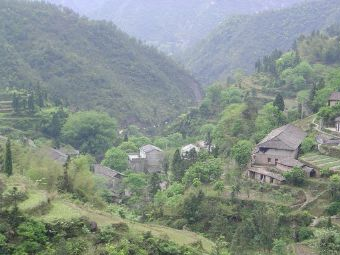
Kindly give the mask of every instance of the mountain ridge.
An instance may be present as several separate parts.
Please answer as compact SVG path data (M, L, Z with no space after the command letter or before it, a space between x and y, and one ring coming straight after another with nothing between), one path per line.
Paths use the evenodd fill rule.
M59 98L72 107L81 110L94 109L100 111L106 111L124 123L141 123L158 125L167 119L178 114L186 107L193 105L201 99L201 89L198 83L172 61L151 47L145 46L127 35L108 22L93 21L79 16L70 10L38 2L12 1L3 1L0 5L1 18L0 37L1 52L3 57L0 63L0 68L2 87L25 87L37 84L44 86L55 98Z

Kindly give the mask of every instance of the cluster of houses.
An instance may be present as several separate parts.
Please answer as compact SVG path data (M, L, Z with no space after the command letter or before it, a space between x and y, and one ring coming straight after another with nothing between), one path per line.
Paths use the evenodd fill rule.
M303 169L307 177L314 177L318 174L314 169L310 167L298 160L300 146L307 135L303 130L293 125L289 124L271 131L255 148L252 155L251 164L247 171L247 176L258 181L273 184L281 184L285 182L284 174L296 167ZM146 145L141 147L138 153L128 154L129 169L136 172L151 173L159 173L164 171L164 152L159 148L153 145ZM103 176L108 182L108 187L118 196L117 192L121 190L121 183L125 175L102 165L96 164L92 166L92 170L96 175ZM79 154L79 151L74 150L70 151L60 150L50 148L48 152L51 158L65 166L69 158ZM181 155L183 159L187 158L193 151L197 153L203 150L211 151L214 147L206 144L203 140L196 143L186 145L181 148ZM340 138L336 139L321 134L317 138L318 144L340 144ZM333 92L329 99L328 105L333 106L340 103L340 92ZM335 131L340 132L340 117L335 119Z

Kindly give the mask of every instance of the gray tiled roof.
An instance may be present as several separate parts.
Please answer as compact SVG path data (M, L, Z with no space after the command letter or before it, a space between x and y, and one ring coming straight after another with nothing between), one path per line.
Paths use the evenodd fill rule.
M283 126L274 130L263 139L258 145L259 148L269 148L273 149L290 150L296 150L301 144L303 140L307 135L303 130L293 125L289 124L284 126Z
M146 145L142 147L141 146L141 150L145 152L146 153L156 150L161 152L163 151L159 148L153 145Z
M286 179L282 175L269 171L265 168L259 167L253 167L247 170L253 172L260 174L262 174L266 176L272 177L274 179L281 181L285 181Z
M332 101L340 101L340 92L334 92L330 95L329 100Z
M120 178L124 176L123 174L117 171L113 170L112 169L102 165L98 164L94 164L93 166L93 170L95 174L100 175L111 178Z

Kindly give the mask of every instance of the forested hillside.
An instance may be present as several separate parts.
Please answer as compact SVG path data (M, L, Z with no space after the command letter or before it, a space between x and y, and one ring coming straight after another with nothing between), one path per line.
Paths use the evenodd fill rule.
M297 37L302 34L306 34L319 29L325 28L340 20L340 5L338 0L325 0L306 3L296 7L275 11L270 11L254 15L234 17L228 20L195 47L189 50L184 56L183 61L186 65L198 79L204 83L209 83L217 79L223 79L230 75L238 69L242 69L248 71L254 71L253 64L258 58L270 53L275 49L287 50Z
M123 123L133 123L156 124L176 115L186 107L193 104L201 98L200 86L195 80L168 59L153 49L142 45L119 30L109 23L90 21L70 11L49 4L21 1L6 1L0 2L0 49L1 53L0 66L1 87L23 87L27 88L38 85L47 89L48 93L56 100L60 100L73 109L94 109L108 112Z
M195 42L205 37L210 31L216 27L228 16L238 14L248 14L270 9L275 9L289 6L302 0L284 0L280 1L266 0L241 0L243 1L227 0L212 1L204 0L175 0L169 1L149 0L145 1L139 0L127 0L123 1L119 0L102 0L97 3L96 8L87 1L79 0L68 1L58 0L48 0L51 2L64 4L81 12L89 15L93 18L111 20L124 31L140 39L158 47L165 52L170 53L179 53L181 49L189 47ZM89 8L84 10L84 5Z

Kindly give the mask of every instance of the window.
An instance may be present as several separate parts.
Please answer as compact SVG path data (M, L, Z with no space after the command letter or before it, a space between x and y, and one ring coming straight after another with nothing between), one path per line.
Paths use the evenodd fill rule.
M278 161L278 159L275 159L275 165L277 165Z
M268 163L271 163L271 158L268 158Z

